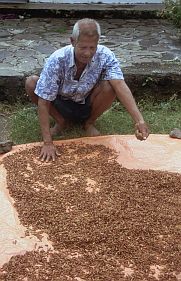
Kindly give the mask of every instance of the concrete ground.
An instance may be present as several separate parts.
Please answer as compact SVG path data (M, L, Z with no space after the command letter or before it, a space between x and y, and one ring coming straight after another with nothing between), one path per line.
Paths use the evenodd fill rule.
M126 78L129 78L137 76L147 78L147 84L149 77L160 76L162 77L170 75L174 76L175 82L180 79L181 71L181 44L179 30L166 20L154 19L131 19L127 20L123 19L105 19L99 21L102 28L102 35L100 43L105 45L114 51L120 62L121 66ZM69 39L75 19L43 18L20 19L8 19L0 21L0 81L1 101L11 96L12 99L21 94L25 77L34 73L39 74L47 57L57 49L62 47L70 43Z
M163 88L166 86L168 91L174 88L180 89L181 81L181 43L179 30L168 21L156 18L148 19L134 18L130 19L110 18L105 19L98 19L102 29L102 36L99 43L105 45L115 52L116 56L120 62L121 67L125 75L125 78L133 93L137 91L145 90L145 87L151 88L156 80L157 88L153 87L153 95L159 86ZM0 24L0 101L14 102L20 97L24 96L24 83L25 79L28 75L40 73L47 57L57 49L62 47L70 43L69 39L73 25L77 19L73 18L54 18L50 17L32 18L25 18L21 15L17 18L13 18L12 14L8 20L8 15L1 17ZM0 130L2 136L2 124Z

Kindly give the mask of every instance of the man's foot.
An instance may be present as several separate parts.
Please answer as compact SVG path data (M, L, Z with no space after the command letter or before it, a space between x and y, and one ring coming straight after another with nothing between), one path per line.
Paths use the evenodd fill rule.
M99 136L100 136L100 133L92 124L90 125L86 128L85 127L86 136L90 137Z
M55 123L54 127L50 128L50 132L52 137L55 136L57 136L61 134L62 129L58 123Z
M177 128L175 128L170 132L169 136L170 134L170 137L174 138L181 139L181 130Z

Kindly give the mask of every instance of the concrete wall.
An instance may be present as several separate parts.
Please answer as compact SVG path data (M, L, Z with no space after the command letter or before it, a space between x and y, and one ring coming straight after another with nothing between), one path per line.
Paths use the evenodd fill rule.
M92 3L96 3L113 4L145 4L147 3L152 4L159 3L163 3L163 1L159 0L31 0L28 2L33 3L55 3L64 4L68 3L69 4L80 3L85 4Z

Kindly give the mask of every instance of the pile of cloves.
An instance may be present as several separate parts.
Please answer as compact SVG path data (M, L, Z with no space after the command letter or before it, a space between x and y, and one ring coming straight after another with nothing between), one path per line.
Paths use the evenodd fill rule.
M53 243L54 251L34 251L21 255L12 257L10 261L4 265L0 273L0 280L13 281L17 280L36 281L52 280L65 281L73 280L84 281L120 281L125 280L144 281L176 281L181 269L180 249L181 215L180 209L181 197L181 174L149 170L129 170L119 165L116 160L117 155L114 151L102 145L89 145L72 143L57 147L61 154L55 162L41 162L38 158L40 147L30 149L15 153L4 158L3 162L7 172L7 183L10 194L15 201L14 205L18 212L21 223L27 227L27 235L32 234L36 235L39 230L48 234L48 239Z

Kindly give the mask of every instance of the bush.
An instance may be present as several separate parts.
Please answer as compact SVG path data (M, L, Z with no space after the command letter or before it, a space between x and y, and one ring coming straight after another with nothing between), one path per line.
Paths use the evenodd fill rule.
M163 12L164 17L165 17L173 21L173 22L176 26L181 27L181 0L165 0L165 10Z

